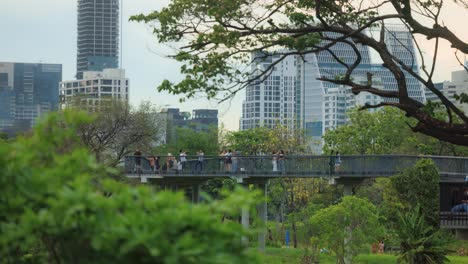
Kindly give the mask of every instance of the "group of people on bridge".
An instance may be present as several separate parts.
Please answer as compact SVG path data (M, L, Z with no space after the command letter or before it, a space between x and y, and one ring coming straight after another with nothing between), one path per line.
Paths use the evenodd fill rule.
M179 153L179 160L169 152L165 158L165 161L163 162L160 156L146 156L142 157L142 152L138 149L134 153L134 166L133 171L138 173L142 173L142 159L146 159L149 164L150 170L156 174L160 173L177 172L189 169L188 166L187 152L180 150ZM204 154L203 150L198 150L196 160L189 161L194 164L192 170L193 171L200 172L203 170L204 158Z
M210 161L209 169L220 172L231 173L245 172L247 168L254 169L260 171L269 171L282 174L286 174L286 156L285 151L281 149L276 151L272 151L271 156L264 153L259 153L253 156L242 156L240 151L234 151L230 149L221 151L218 155L205 158L205 153L201 149L194 155L189 157L187 152L181 149L177 157L170 153L163 157L154 155L144 156L138 148L133 154L133 167L132 171L135 173L150 172L157 174L180 173L189 171L193 174L196 173L200 174L206 166L205 162ZM337 152L330 156L329 164L330 168L330 173L333 174L338 171L341 164L341 160L340 153ZM214 160L219 160L219 165L214 166ZM271 165L266 164L268 159L271 159Z

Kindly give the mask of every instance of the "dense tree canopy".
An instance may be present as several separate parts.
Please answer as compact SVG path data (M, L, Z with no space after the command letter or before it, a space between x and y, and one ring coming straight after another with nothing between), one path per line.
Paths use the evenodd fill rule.
M383 0L370 2L343 0L332 1L314 0L269 0L265 1L247 0L172 0L166 7L146 15L136 15L131 19L155 25L154 32L160 43L178 43L179 50L173 57L182 63L181 72L186 77L177 84L166 80L157 88L175 94L184 94L190 97L199 92L207 93L208 97L226 99L245 87L268 76L275 65L288 56L297 55L303 58L306 54L316 52L329 52L345 69L344 75L333 78L326 78L322 76L321 80L337 84L350 86L354 94L367 92L383 97L385 102L374 105L367 105L363 108L373 108L387 105L399 108L408 116L413 117L418 121L411 129L445 141L468 146L468 117L450 101L435 87L433 79L440 41L448 42L460 54L468 54L468 44L462 40L451 30L445 26L440 14L444 6L444 1ZM385 44L385 34L391 34L386 25L398 20L416 36L421 36L433 41L435 50L431 61L422 61L421 71L414 69L415 57L406 63L389 49ZM362 62L360 46L365 46L376 52L384 67L390 71L397 84L397 90L384 90L380 88L371 73L367 73L367 83L360 83L351 77ZM439 98L447 113L448 119L439 119L426 110L428 106L412 98L409 93L405 75L411 75ZM252 61L251 53L257 51L270 51L279 55L280 59L263 71L249 66ZM355 54L349 59L343 59L332 51L335 44L349 46ZM370 35L365 32L370 28L380 28L379 33ZM457 4L466 9L468 5L464 0L457 0ZM255 58L260 59L269 55L261 52ZM424 53L417 44L419 55ZM467 97L460 95L461 99Z
M380 111L371 113L367 111L359 111L356 109L348 113L349 123L341 126L333 130L328 130L324 136L324 152L339 151L340 153L349 155L356 154L364 155L367 154L386 154L437 155L464 156L468 154L468 147L459 146L430 137L425 135L412 132L409 125L414 124L414 120L405 116L402 110L393 108L385 107Z
M182 127L176 127L175 130L175 138L171 142L156 147L154 152L159 154L164 155L168 153L177 154L181 150L186 151L189 156L195 156L199 150L203 151L205 155L217 155L219 150L218 139L218 127L212 127L207 131L195 131L194 129Z
M257 154L262 153L266 155L271 155L271 153L283 150L289 154L293 153L296 154L302 153L307 151L307 140L304 133L298 129L293 131L282 125L278 125L272 128L260 127L241 131L231 132L227 132L224 136L223 141L224 147L243 152L245 154Z

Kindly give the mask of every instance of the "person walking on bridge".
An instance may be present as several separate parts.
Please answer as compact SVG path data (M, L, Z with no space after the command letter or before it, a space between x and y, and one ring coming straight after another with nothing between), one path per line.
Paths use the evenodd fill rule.
M284 150L281 149L278 154L278 170L283 174L285 174L285 154Z
M142 154L138 148L137 148L133 155L134 155L135 166L134 171L136 171L139 175L141 172L141 156Z
M197 153L197 160L195 166L195 171L199 173L203 170L204 154L203 150L199 150Z
M186 152L181 149L179 152L179 154L181 169L179 170L184 170L186 168L187 156L187 152Z
M278 172L277 161L277 153L278 152L274 151L272 153L272 171L274 172Z

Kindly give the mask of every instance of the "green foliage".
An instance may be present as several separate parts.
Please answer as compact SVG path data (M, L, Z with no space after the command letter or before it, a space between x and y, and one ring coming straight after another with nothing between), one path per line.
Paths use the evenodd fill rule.
M426 223L434 227L438 227L439 223L439 185L440 177L438 173L437 168L430 159L422 159L416 163L413 167L407 169L402 173L391 178L391 187L386 197L392 196L393 199L387 203L388 207L389 217L393 214L396 215L396 212L407 211L419 206L422 215Z
M319 211L311 217L311 224L315 233L323 247L330 249L336 254L337 259L337 263L343 263L345 257L349 257L354 258L360 251L371 243L376 241L382 236L383 232L379 217L377 208L368 201L360 198L350 196L346 196L339 204L333 205Z
M307 150L307 146L305 136L303 131L299 130L292 131L285 126L281 125L278 125L273 128L263 127L258 127L246 130L227 133L224 138L224 142L229 148L241 151L246 154L254 154L263 153L266 155L270 155L273 151L277 152L278 150L282 149L288 153L301 153Z
M233 195L222 194L221 200L206 204L191 204L185 200L182 193L154 192L146 186L133 187L107 177L114 172L97 163L87 149L82 147L76 132L78 128L92 121L87 114L66 111L60 114L51 114L48 119L38 125L31 136L8 144L0 142L0 229L0 260L9 263L231 263L258 263L254 250L249 250L241 241L241 237L252 234L236 222L221 222L222 216L237 217L242 207L256 204L257 197L242 190L236 190Z
M181 149L188 152L188 155L195 155L199 150L203 150L205 155L217 155L219 150L218 141L218 131L217 127L212 127L207 131L196 131L190 128L179 127L175 129L175 138L170 143L155 148L156 152L164 155L167 153L173 153L171 154L179 153L180 148Z
M420 134L415 134L408 125L415 125L415 120L406 117L404 113L396 108L385 107L378 111L373 113L356 109L348 113L350 121L349 124L341 126L334 130L328 130L323 137L325 142L324 147L324 152L338 151L343 154L404 154L447 155L464 156L468 154L468 148L455 145L445 142Z
M427 263L440 264L448 262L447 254L451 252L451 251L447 249L450 240L446 234L430 225L425 222L426 215L422 214L420 209L417 205L412 211L403 213L398 213L399 220L397 229L396 230L401 242L401 252L397 261L410 264Z
M373 113L366 111L360 111L356 109L348 113L350 121L349 124L341 126L334 130L328 130L324 136L325 143L324 148L325 153L330 153L332 150L347 154L386 154L395 152L397 149L411 133L406 124L406 119L401 111L391 108L383 108L382 110Z

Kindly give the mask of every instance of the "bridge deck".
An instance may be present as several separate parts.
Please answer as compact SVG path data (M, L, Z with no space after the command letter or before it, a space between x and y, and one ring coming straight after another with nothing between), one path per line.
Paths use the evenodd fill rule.
M441 181L463 181L468 172L468 158L462 157L427 156L389 155L341 156L318 156L314 155L288 156L282 161L277 160L274 166L274 156L234 156L230 158L222 156L205 156L201 163L196 156L189 156L187 162L178 166L179 157L156 156L126 156L124 162L125 175L130 178L161 179L202 179L227 177L244 178L261 178L266 179L284 177L296 178L345 177L388 177L399 173L412 166L419 160L423 158L431 158L438 169L441 176ZM155 172L155 168L150 166L150 157L159 157L159 167ZM141 166L136 166L139 158Z

